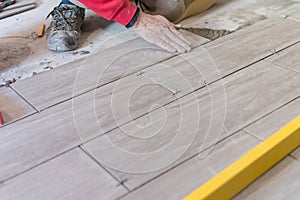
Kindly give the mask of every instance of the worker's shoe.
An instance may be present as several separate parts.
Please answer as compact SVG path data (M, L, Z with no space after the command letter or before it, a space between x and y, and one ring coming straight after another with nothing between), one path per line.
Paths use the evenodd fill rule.
M81 32L81 26L82 26L85 14L85 9L79 7L74 5L65 4L61 4L54 8L48 16L52 15L52 20L50 25L47 30L47 37L48 49L56 51L68 51L73 50L77 48L79 43Z

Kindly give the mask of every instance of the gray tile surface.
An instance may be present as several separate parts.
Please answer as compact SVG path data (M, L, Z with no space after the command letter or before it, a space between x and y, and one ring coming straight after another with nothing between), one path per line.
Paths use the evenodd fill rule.
M279 163L247 188L238 195L234 200L262 200L266 199L275 200L286 200L284 199L293 200L298 200L299 196L294 193L299 193L300 185L300 163L291 158L292 157L287 157Z
M179 160L175 159L177 163L182 161L198 152L203 143L206 147L213 144L221 138L229 134L239 130L288 102L298 96L300 88L296 86L300 84L299 74L266 62L260 62L223 80L223 82L216 82L209 87L209 91L205 88L200 90L195 93L196 97L192 94L170 104L138 119L126 125L113 130L103 137L98 138L86 144L85 146L95 158L109 167L118 170L113 172L127 179L126 184L133 189L157 176L173 165L171 164L172 156L181 155L181 152L185 152ZM149 169L160 169L162 163L165 169L139 175L127 172L139 172L152 171ZM222 132L222 127L224 124L228 132ZM284 79L283 83L275 81L279 79ZM164 156L167 151L169 155L166 159ZM127 153L124 155L120 149L124 150Z
M66 109L65 105L61 105L48 110L44 112L35 114L22 120L4 127L0 129L0 180L5 180L25 171L75 146L80 144L71 115L70 109Z
M10 88L8 87L4 87L0 88L0 110L3 116L5 124L6 123L10 123L16 120L26 116L32 114L36 111L24 100Z
M102 200L108 200L115 199L127 193L127 190L121 186L118 186L118 182L114 179L105 171L95 163L95 162L79 149L75 149L27 172L13 179L0 184L0 195L2 200L33 200L37 199L50 200L58 199L65 200L80 200L84 199L95 200L101 199Z
M300 59L299 54L300 48L300 44L297 44L285 50L274 55L267 59L270 62L286 68L296 71L300 73Z
M300 116L300 98L299 98L294 101L290 103L269 115L263 118L246 128L244 129L248 132L258 137L263 140L267 139L269 137L276 132L282 128L291 121L297 117Z
M275 133L295 118L300 116L300 100L298 97L298 99L292 102L275 112L263 118L245 129L248 132L256 136L262 140L264 140L271 136L271 135ZM291 155L296 158L300 161L300 149L294 151Z

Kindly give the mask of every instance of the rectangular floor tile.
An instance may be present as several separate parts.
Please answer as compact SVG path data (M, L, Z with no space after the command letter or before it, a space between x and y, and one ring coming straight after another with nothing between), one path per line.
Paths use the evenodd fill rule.
M35 110L25 101L9 87L1 87L0 90L0 110L3 116L4 120L5 123L9 123L26 116L31 114L35 112Z
M300 73L300 57L299 59L300 44L296 44L274 55L267 59L267 61L278 65L284 67L294 70Z
M5 180L9 178L25 171L75 146L80 144L72 118L72 114L71 109L66 109L65 105L62 105L55 107L44 112L38 113L0 129L0 180Z
M285 199L292 200L298 200L300 196L295 196L295 193L299 192L300 184L300 163L296 161L290 157L287 157L261 177L252 184L238 195L234 200L262 200L266 199L281 200Z
M210 179L237 160L257 145L259 141L253 137L249 136L242 131L216 145L211 153L207 157L203 158L195 157L179 166L175 168L146 185L133 192L121 200L137 200L139 199L150 200L154 199L159 200L180 200L182 199Z
M146 171L153 168L158 169L161 163L160 161L167 162L163 155L170 155L167 160L172 159L172 156L183 155L180 159L176 159L177 164L178 163L200 151L201 144L207 147L227 135L237 131L276 109L298 96L300 91L299 85L300 81L298 73L262 61L227 78L222 81L216 82L209 87L209 92L204 88L194 93L177 100L164 107L142 117L132 122L110 132L103 137L98 138L84 145L89 150L90 154L103 163L107 163L108 167L122 171L122 173L114 171L117 175L126 179L128 187L133 189L157 176L165 171L166 169L140 175L124 172L135 172ZM142 153L148 155L141 158L134 154ZM121 149L126 152L133 152L124 155ZM222 130L224 124L227 132ZM168 168L173 165L168 163ZM284 81L278 83L279 79ZM158 148L162 150L157 152Z
M56 158L21 175L0 185L0 193L1 199L6 200L12 199L17 200L35 200L39 199L48 200L58 199L65 200L80 200L84 199L95 200L100 198L102 200L108 200L115 199L123 195L127 192L122 186L118 186L118 182L99 166L95 162L79 149L75 149Z

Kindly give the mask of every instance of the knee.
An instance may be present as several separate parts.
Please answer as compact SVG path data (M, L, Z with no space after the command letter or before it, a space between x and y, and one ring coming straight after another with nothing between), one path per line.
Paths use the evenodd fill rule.
M183 14L185 10L185 4L184 0L141 0L141 7L143 11L149 14L163 15L165 17L169 20L171 21L175 21L180 18Z

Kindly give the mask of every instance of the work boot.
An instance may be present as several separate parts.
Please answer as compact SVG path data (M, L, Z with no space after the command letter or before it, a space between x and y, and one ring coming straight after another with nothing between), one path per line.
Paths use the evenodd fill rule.
M81 26L82 26L85 14L85 9L79 7L74 5L65 4L61 4L54 8L48 16L47 19L51 14L52 18L51 23L47 30L47 41L49 49L55 51L68 51L73 50L77 48L79 43L81 32Z

